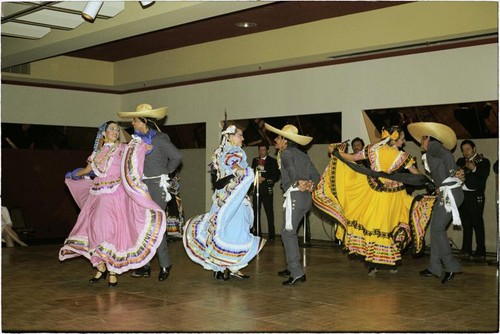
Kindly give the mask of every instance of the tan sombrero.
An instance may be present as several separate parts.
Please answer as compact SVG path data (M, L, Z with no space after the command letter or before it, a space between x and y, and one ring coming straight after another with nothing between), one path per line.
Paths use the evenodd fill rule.
M440 123L430 122L416 122L408 125L407 130L415 140L420 143L423 136L430 136L438 140L442 143L444 147L450 150L454 148L457 142L457 138L455 132L451 128L446 125Z
M143 103L137 106L135 111L129 112L117 112L118 116L122 118L133 118L138 117L153 118L159 120L165 117L168 111L167 107L158 108L154 110L151 105Z
M299 144L304 146L308 144L312 141L313 137L306 136L300 135L298 133L298 129L294 126L290 124L285 125L281 130L278 129L266 123L264 125L266 129L283 137L293 141Z

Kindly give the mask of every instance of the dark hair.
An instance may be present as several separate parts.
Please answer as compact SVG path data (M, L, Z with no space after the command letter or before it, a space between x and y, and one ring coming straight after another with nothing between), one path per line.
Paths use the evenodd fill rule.
M104 136L98 134L98 141L97 139L94 145L94 150L103 146L104 142ZM111 124L115 124L119 126L119 124L117 121L109 120L103 124L104 125L104 129L102 131L106 131ZM100 133L102 128L102 124L99 131Z
M393 125L391 126L387 129L391 134L392 132L397 130L399 132L403 131L401 127L398 125Z
M138 117L139 120L143 123L150 128L157 128L157 125L154 119L145 117Z
M120 124L116 121L110 120L105 123L106 124L105 127L105 131L111 124L115 124L119 125Z
M398 131L398 139L401 133L402 131L403 133L403 128L398 125L393 125L391 126L386 130L390 133L388 134L392 134L394 131Z
M294 147L299 148L299 144L287 138L285 138L287 141L287 146L290 147Z
M361 143L364 148L365 144L364 142L361 138L357 137L353 139L352 138L351 145L352 146L353 146L355 142L361 142Z
M429 137L429 142L433 142L431 141L437 142L441 144L443 143L439 140L431 136L427 136Z
M269 151L269 145L265 144L259 144L258 146L258 150L260 147L265 147L267 151L268 149Z
M476 146L475 143L471 140L464 140L461 144L461 150L463 150L463 146L468 144L469 145L470 145L473 150Z

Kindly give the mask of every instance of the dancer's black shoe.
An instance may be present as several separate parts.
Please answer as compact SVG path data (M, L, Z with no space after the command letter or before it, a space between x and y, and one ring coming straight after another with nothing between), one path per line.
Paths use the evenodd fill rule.
M286 270L280 271L276 274L281 277L289 277L291 274L289 270L288 269L284 269Z
M151 268L148 266L144 266L135 270L131 273L131 277L136 278L143 278L141 277L149 278L151 273Z
M282 282L283 285L294 285L299 283L303 283L306 282L306 276L305 274L299 277L288 277L290 278L286 281Z
M106 279L107 275L107 270L102 271L98 270L97 271L99 274L100 272L100 275L91 279L89 281L90 284L94 284L98 282L102 279ZM97 272L96 275L97 276Z

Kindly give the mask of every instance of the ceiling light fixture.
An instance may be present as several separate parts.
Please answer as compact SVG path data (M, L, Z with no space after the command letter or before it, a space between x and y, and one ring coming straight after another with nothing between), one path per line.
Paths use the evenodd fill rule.
M141 4L143 8L145 8L153 4L156 1L139 1Z
M239 22L235 24L237 27L244 28L252 28L257 26L257 24L253 22Z
M103 4L103 1L88 1L83 11L82 12L82 17L86 20L93 23L97 15Z

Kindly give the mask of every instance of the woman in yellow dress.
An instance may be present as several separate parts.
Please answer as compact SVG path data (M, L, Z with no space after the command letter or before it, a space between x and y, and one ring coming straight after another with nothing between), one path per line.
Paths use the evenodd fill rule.
M332 157L313 196L314 205L338 221L337 237L351 256L362 258L369 269L369 275L374 275L378 269L387 269L397 273L397 267L401 262L401 253L413 238L416 243L416 251L421 249L426 226L431 213L434 196L419 196L417 201L406 192L403 182L415 185L427 184L428 179L419 173L414 165L415 161L409 154L400 149L405 142L405 134L401 128L394 126L382 131L382 140L376 144L368 145L359 153L344 153L345 145L332 144L329 148ZM364 159L369 162L370 169L353 163ZM411 173L403 173L405 169Z

